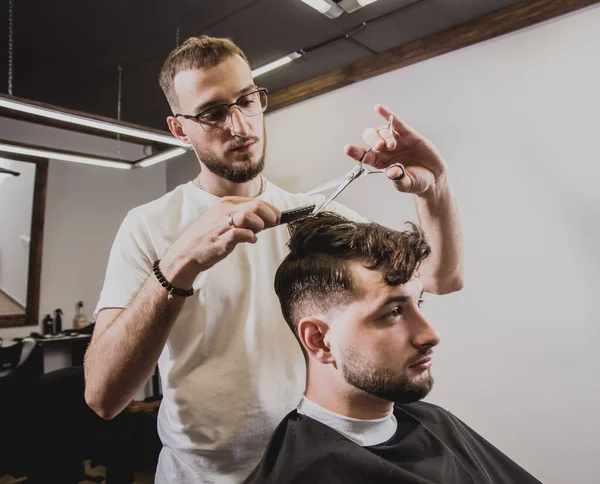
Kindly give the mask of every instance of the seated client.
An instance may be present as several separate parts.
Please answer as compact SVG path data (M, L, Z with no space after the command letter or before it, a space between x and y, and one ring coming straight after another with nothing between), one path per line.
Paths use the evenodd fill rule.
M444 408L420 401L431 391L433 380L430 371L434 349L439 342L439 336L421 311L423 288L417 269L431 251L421 229L413 224L405 231L395 231L373 223L357 223L327 212L291 224L290 252L278 269L274 283L284 317L299 341L307 361L307 384L301 403L277 427L259 464L245 483L397 484L459 484L540 483L536 479Z

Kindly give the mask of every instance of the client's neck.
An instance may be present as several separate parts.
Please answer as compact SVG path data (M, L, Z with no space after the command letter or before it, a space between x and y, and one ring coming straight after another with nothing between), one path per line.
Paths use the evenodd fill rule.
M318 368L324 371L315 371L309 362L307 373L307 383L305 393L306 397L315 403L328 410L347 417L367 420L383 418L390 414L393 410L393 402L376 397L349 384L342 378L340 371L332 368Z

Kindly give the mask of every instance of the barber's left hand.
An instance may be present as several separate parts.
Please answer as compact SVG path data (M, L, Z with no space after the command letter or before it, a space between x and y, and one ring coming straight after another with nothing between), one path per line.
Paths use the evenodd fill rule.
M434 189L436 184L443 178L447 170L447 166L437 148L429 141L400 120L396 115L382 105L377 105L374 110L383 118L384 124L388 124L390 115L393 115L392 132L385 127L377 129L368 127L363 133L363 139L371 150L367 155L364 162L378 169L384 169L387 175L393 182L398 190L406 193L423 194ZM366 148L351 144L345 147L346 154L357 161L365 154ZM403 177L403 169L395 164L400 163L404 167L405 173Z

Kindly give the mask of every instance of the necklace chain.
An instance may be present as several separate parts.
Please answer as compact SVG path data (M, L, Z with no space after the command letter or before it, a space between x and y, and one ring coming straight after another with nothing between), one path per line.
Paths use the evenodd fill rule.
M257 197L261 195L264 191L266 187L265 178L261 175L259 175L261 180L260 190L256 196ZM192 182L195 186L202 190L206 192L206 189L201 185L198 175Z

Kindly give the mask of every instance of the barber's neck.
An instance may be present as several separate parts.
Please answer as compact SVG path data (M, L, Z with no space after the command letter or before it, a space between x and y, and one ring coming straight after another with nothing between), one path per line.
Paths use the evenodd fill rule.
M259 175L245 183L235 183L224 179L212 173L207 169L203 167L201 172L197 179L200 183L202 188L207 192L218 197L232 196L252 198L257 196L261 189L261 176Z
M324 365L309 361L307 372L307 383L305 393L307 398L322 407L332 412L351 418L368 420L386 417L393 411L393 402L388 401L374 396L347 383L343 377L341 370L330 365Z

